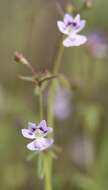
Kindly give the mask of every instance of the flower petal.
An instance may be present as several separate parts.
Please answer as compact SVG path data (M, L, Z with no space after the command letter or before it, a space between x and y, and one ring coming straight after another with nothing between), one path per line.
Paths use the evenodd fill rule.
M66 26L69 22L73 22L73 17L71 15L67 14L65 14L64 17L64 23Z
M34 141L28 144L27 147L29 150L34 151L34 150L41 151L51 146L53 143L54 142L53 139L37 138L39 139L37 139Z
M32 143L27 144L27 148L32 151L37 150L38 152L39 148L36 146L36 142L34 141L30 142Z
M74 19L74 21L79 23L80 21L80 15L78 13Z
M64 23L65 22L59 21L57 21L57 24L58 28L60 31L61 32L64 34L68 34L67 29L66 31L66 27Z
M81 35L72 35L74 36L70 36L63 41L63 45L66 47L79 46L83 44L87 41L87 38L85 36Z
M30 139L34 139L35 137L33 133L28 129L22 129L22 135L26 138Z
M28 129L32 132L34 132L36 129L36 124L31 122L28 122Z
M52 132L54 130L51 128L47 127L46 121L44 120L43 120L39 123L38 127L43 133L47 135L47 134Z
M81 20L79 24L79 27L73 32L77 33L81 31L85 26L86 22L85 20Z

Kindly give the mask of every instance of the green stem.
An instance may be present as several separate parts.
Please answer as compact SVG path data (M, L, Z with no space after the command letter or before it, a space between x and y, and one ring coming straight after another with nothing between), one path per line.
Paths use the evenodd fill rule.
M52 190L51 176L51 165L52 159L50 155L48 154L46 154L44 159L44 163L45 175L45 190Z
M53 103L54 99L55 83L55 82L56 81L52 80L49 87L48 94L48 104L47 102L48 108L47 119L48 125L49 127L53 127L54 129L54 118L53 109L54 101ZM46 158L45 156L45 190L52 190L51 180L52 178L52 165L53 161L51 156L49 155L48 154ZM57 57L54 63L53 70L53 74L55 75L59 73L60 65L61 67L61 62L64 50L64 47L62 43L61 42ZM63 35L63 38L60 40L62 41L64 37Z
M54 127L54 119L53 108L54 92L55 90L54 81L51 81L49 88L48 95L48 109L47 118L48 126L50 127ZM53 161L51 156L50 155L46 155L48 156L45 156L45 164L44 162L45 166L45 190L52 190L51 180L52 178L52 161ZM62 57L64 48L62 44L61 43L58 55L56 60L54 64L53 73L54 74L58 74L60 67Z
M54 127L54 121L53 110L53 106L54 92L54 81L52 80L49 87L48 96L48 119L47 117L48 124L50 127ZM60 68L62 56L63 56L64 47L61 43L59 50L57 58L54 63L53 74L58 74Z
M51 165L52 159L48 153L44 153L44 156L41 152L40 155L39 159L43 159L41 158L44 157L43 166L44 170L44 174L45 186L45 190L52 190L51 177ZM43 110L43 95L42 90L40 87L39 98L39 107L40 121L43 120L44 115ZM43 169L41 167L41 166L39 168ZM39 173L41 174L41 170Z
M53 74L58 74L60 67L63 54L64 50L64 48L63 44L60 44L60 46L57 58L55 61L53 70Z
M43 118L43 96L41 88L40 87L39 100L39 106L40 118L40 122Z

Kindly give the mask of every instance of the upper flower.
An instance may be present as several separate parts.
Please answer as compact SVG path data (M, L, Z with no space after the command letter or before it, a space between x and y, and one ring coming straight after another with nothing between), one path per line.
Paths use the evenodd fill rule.
M80 16L78 13L74 19L71 15L67 14L65 14L63 20L64 21L57 21L57 25L61 33L62 32L64 34L68 35L68 39L67 37L63 42L63 45L67 47L74 46L78 46L84 44L87 40L87 38L86 37L82 35L78 35L77 33L81 31L85 26L86 22L85 20L81 20L80 17Z
M84 20L80 20L80 16L78 13L75 18L74 18L68 14L65 14L64 17L63 21L57 21L57 25L60 31L65 34L69 35L71 34L75 34L79 32L85 27L86 21Z
M37 127L35 123L29 122L28 125L28 129L22 129L22 135L27 138L31 139L35 139L35 140L27 145L27 148L31 150L39 150L39 151L43 150L47 148L53 144L53 139L46 139L45 137L47 134L52 132L53 130L52 128L48 127L47 128L46 122L47 121L43 120L37 125Z
M47 121L43 120L37 125L37 127L35 123L29 122L28 125L28 129L22 129L22 135L27 138L31 139L35 139L37 137L43 137L47 135L48 133L52 132L53 129L48 127L47 128L46 122Z

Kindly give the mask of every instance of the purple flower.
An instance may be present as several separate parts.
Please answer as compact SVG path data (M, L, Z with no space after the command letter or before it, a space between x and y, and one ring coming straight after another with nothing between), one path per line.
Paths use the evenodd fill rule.
M87 38L86 37L82 35L78 35L77 33L81 31L85 26L86 22L85 20L80 20L80 16L78 13L74 19L71 15L67 14L65 14L64 17L63 21L57 21L57 25L59 30L60 30L61 33L68 35L68 37L63 41L63 45L66 47L79 46L83 44L87 41Z
M64 120L68 118L70 116L71 112L71 93L65 89L64 89L60 87L59 87L56 92L54 99L54 107L53 105L54 109L54 114L56 118L60 120Z
M90 52L93 56L98 58L102 58L106 57L108 52L108 48L107 41L104 35L102 34L104 33L96 32L91 32L88 36L88 41L87 45Z
M29 122L28 125L28 129L22 129L22 134L25 138L34 139L35 139L35 140L27 145L27 148L31 150L36 150L40 151L45 149L52 145L53 143L53 139L46 139L45 136L49 133L53 132L53 129L49 127L47 127L46 122L47 121L43 120L37 125L37 127L35 123Z
M32 139L34 139L39 136L42 137L46 136L47 134L53 131L53 129L48 127L47 128L46 122L47 121L43 120L39 123L40 124L36 126L36 124L31 122L28 123L28 129L22 129L22 135L27 138Z

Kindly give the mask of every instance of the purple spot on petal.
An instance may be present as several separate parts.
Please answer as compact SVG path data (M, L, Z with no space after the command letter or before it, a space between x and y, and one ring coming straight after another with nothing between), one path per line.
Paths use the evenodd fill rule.
M34 132L35 132L36 128L31 128L31 131Z
M73 23L72 22L68 22L66 25L67 27L72 25Z
M76 39L74 38L70 38L70 39L73 43Z
M29 132L29 135L33 135L32 132Z
M48 131L48 130L42 127L39 128L42 132L47 133Z

